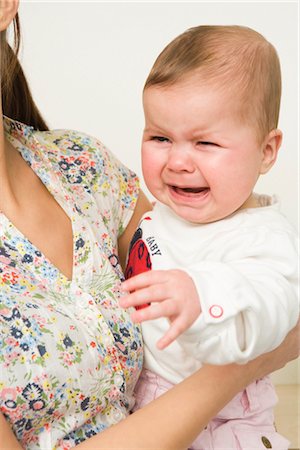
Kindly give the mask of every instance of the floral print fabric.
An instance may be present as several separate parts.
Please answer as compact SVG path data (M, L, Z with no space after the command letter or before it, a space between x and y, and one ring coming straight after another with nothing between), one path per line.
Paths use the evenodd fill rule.
M132 323L128 312L119 308L118 299L121 294L120 281L123 275L117 258L117 239L129 221L136 203L139 189L137 177L120 163L100 142L84 134L66 130L39 132L27 126L4 118L6 136L39 177L72 221L73 234L73 278L69 281L0 211L0 401L1 411L10 423L24 449L69 449L125 417L133 404L133 390L142 366L142 346L140 328Z

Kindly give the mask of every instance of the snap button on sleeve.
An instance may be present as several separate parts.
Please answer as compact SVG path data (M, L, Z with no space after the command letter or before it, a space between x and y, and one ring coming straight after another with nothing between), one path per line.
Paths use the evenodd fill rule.
M209 309L209 314L214 318L218 318L222 316L223 314L223 308L219 305L212 305Z

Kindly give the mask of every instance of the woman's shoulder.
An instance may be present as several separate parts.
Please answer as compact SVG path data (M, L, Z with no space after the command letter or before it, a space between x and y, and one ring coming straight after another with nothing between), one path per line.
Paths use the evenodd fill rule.
M101 181L101 185L109 180L112 189L115 183L117 192L120 188L120 182L125 182L130 184L130 180L134 180L136 184L138 179L135 173L126 167L100 140L95 137L79 131L62 129L40 132L36 132L35 137L39 142L43 148L43 152L47 152L47 157L53 162L59 163L60 171L72 173L72 174L79 173L80 177L87 178L88 183L97 184L97 181Z
M80 131L65 129L53 129L55 130L43 131L35 131L34 136L47 151L53 155L57 155L58 158L68 157L76 159L85 157L90 161L108 160L111 156L111 153L99 139Z
M24 146L37 151L42 150L44 154L49 155L52 160L65 158L69 158L73 159L85 157L87 161L91 162L94 160L98 161L109 160L111 156L110 152L99 139L80 131L69 129L51 129L46 131L42 131L35 129L31 126L9 118L4 115L4 125L5 131L9 137L14 138Z
M124 201L131 203L133 198L137 195L139 182L137 175L128 168L97 138L81 131L69 129L52 129L45 131L36 130L32 127L5 117L4 124L7 135L12 139L16 139L20 147L30 150L30 158L34 155L35 160L43 164L47 170L51 169L60 175L59 177L65 185L71 185L73 190L75 185L85 186L85 190L106 195L113 195L119 199L124 197Z

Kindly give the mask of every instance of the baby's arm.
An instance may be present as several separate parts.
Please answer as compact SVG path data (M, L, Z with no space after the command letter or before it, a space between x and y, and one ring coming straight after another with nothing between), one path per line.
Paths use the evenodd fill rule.
M221 364L235 362L243 363L263 353L271 350L280 344L288 332L295 324L299 316L299 305L298 290L299 280L297 246L297 238L288 232L272 230L268 233L258 233L254 240L245 231L244 240L244 248L241 248L241 239L232 243L233 250L226 260L222 260L218 262L208 261L199 262L194 269L189 272L196 284L200 299L202 314L184 336L185 342L189 341L189 348L194 347L193 355L206 363Z
M284 268L285 264L284 258L273 265L265 261L254 261L246 259L229 263L222 262L216 263L200 263L191 275L197 287L201 303L202 314L187 332L184 337L185 343L189 342L189 349L193 349L193 354L203 362L214 364L226 364L232 362L238 362L243 363L277 347L282 341L288 332L296 323L299 316L299 301L297 297L297 279L292 274L292 266ZM281 264L283 270L278 269Z
M287 233L271 233L254 245L247 241L247 235L244 239L244 249L240 249L241 242L231 242L233 250L227 260L200 262L191 268L185 268L195 283L188 288L186 284L180 281L179 271L160 271L166 278L170 277L170 286L175 296L185 289L184 300L180 305L181 309L175 312L179 318L183 328L174 327L167 339L167 344L163 340L161 348L165 347L171 340L189 327L184 336L177 340L182 343L189 341L189 350L192 346L194 356L204 362L215 364L224 364L235 361L244 362L277 346L296 322L299 315L299 304L297 296L298 277L297 262L297 247L293 238ZM156 277L155 270L144 278L137 278L131 283L125 285L128 290L142 288L140 292L132 294L123 301L122 306L135 305L151 301L151 295L155 293L155 300L161 303L134 313L135 320L142 321L164 316L172 318L172 312L169 299L170 295L164 283L158 284L150 281ZM187 307L191 292L196 292L200 301L200 309L196 310L196 296L191 295L193 308ZM185 308L192 313L188 320L182 320ZM141 279L141 285L137 284Z
M162 317L167 317L171 323L169 328L165 334L161 337L157 343L158 349L164 349L192 325L201 313L200 303L198 293L194 281L186 271L173 269L175 270L155 270L143 273L128 279L123 284L123 288L131 293L120 300L121 307L136 307L152 302L151 307L147 307L134 311L131 316L133 321L140 322L156 319Z

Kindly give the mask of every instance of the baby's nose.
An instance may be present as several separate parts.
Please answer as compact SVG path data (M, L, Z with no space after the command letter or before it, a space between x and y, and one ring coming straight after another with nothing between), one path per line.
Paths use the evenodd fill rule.
M167 165L168 169L177 172L185 171L186 172L194 172L194 163L189 150L185 145L173 145L168 154L168 158Z

